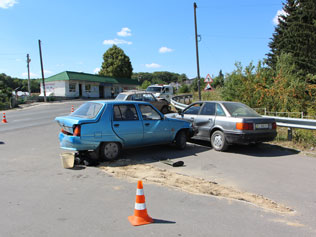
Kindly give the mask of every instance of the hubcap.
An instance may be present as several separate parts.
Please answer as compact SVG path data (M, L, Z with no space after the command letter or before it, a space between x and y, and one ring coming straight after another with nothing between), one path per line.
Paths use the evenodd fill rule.
M220 148L221 147L223 143L222 136L218 135L217 134L214 138L214 142L213 142L215 147L218 148Z
M117 156L119 149L117 144L115 143L109 143L105 145L104 150L104 154L106 158L111 159L115 158Z

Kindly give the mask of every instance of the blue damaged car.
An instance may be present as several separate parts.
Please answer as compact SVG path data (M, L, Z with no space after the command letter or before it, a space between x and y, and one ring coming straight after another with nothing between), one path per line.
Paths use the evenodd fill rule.
M60 144L61 148L74 151L84 152L91 151L96 153L101 159L112 160L117 159L122 149L162 144L174 143L177 148L182 149L186 148L186 142L193 134L191 126L189 122L179 120L165 117L163 114L150 104L146 102L128 101L110 101L91 101L85 103L68 116L57 117L56 120L62 129L59 135Z

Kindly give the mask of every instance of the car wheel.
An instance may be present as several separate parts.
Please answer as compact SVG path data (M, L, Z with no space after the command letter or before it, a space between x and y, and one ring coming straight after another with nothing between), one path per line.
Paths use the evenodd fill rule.
M228 146L228 144L225 137L224 133L221 131L218 130L214 132L211 137L211 144L213 148L217 151L223 151L227 150Z
M181 150L185 149L186 145L187 138L186 137L185 131L182 130L178 132L175 139L175 143L177 148Z
M119 143L111 142L107 142L109 143L103 143L102 146L101 151L102 157L106 160L116 160L118 157L121 151L121 147Z
M168 107L166 106L164 106L161 110L161 111L163 114L167 114L169 111Z

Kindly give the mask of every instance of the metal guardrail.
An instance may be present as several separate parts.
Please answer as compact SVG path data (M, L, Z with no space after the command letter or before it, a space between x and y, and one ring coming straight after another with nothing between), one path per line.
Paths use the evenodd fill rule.
M281 127L296 128L314 130L316 130L316 120L308 119L291 118L285 117L266 116L264 116L262 117L273 118L276 120L277 125Z
M278 126L283 127L287 127L291 129L294 128L307 129L312 130L316 130L316 120L310 119L295 118L285 117L268 116L264 116L262 117L273 118L275 119ZM192 101L192 95L179 95L172 98L171 99L171 103L176 109L181 110L185 109ZM189 103L185 105L186 101L189 101ZM181 101L185 102L183 103L179 102Z
M191 94L183 94L185 95L180 95L172 97L170 102L176 109L181 110L185 109L188 105L188 104L192 103L193 95ZM180 102L182 101L183 103Z

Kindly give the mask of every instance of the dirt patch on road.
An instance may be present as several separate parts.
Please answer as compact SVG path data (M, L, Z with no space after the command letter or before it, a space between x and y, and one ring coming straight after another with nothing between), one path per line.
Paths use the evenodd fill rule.
M210 195L218 197L225 198L247 202L268 210L284 213L293 213L294 210L281 204L279 204L261 195L257 195L252 193L244 192L228 187L222 186L214 182L212 182L200 178L192 177L166 170L167 169L162 169L146 164L132 164L132 160L119 160L115 162L108 162L100 164L100 168L109 174L119 178L123 178L135 181L136 180L142 180L149 183L152 183L179 189L190 193L204 195Z

